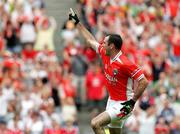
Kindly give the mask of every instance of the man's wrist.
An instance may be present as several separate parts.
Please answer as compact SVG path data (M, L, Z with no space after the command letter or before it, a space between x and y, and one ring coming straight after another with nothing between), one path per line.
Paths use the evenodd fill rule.
M76 26L81 26L80 20L77 24L74 25Z
M135 105L136 101L133 99L131 99L132 104Z
M135 98L130 99L133 100L135 102L138 100Z
M80 23L79 17L75 24L76 25Z

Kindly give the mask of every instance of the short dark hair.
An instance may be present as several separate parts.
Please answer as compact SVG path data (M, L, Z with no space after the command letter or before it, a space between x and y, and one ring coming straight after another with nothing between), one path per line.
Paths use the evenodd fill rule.
M115 48L120 50L122 46L123 41L122 40L121 36L117 34L109 34L108 37L109 35L108 44L108 45L112 43L115 45Z

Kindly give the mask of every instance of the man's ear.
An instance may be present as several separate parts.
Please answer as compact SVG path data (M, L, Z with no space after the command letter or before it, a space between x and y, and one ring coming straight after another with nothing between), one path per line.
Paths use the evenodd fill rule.
M109 43L110 49L113 49L114 45L112 42L110 45Z

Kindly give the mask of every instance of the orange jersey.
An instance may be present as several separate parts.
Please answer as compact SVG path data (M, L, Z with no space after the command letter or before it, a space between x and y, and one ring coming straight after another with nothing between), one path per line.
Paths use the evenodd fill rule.
M98 52L100 55L102 59L104 71L105 79L106 77L106 81L105 83L110 96L110 99L118 101L124 101L129 99L133 97L133 89L135 80L139 80L144 77L144 75L141 69L135 64L130 61L121 51L112 59L111 60L109 56L106 56L105 51L106 51L102 45L99 45L98 48Z

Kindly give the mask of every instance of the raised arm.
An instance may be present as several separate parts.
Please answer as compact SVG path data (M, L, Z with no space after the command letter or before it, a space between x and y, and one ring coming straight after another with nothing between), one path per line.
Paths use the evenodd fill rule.
M76 28L80 31L82 35L85 39L88 44L90 44L91 47L95 50L96 50L99 44L96 40L94 36L89 32L85 26L81 23L80 22L78 17L77 14L76 15L72 9L70 9L69 20L72 20L76 26Z

